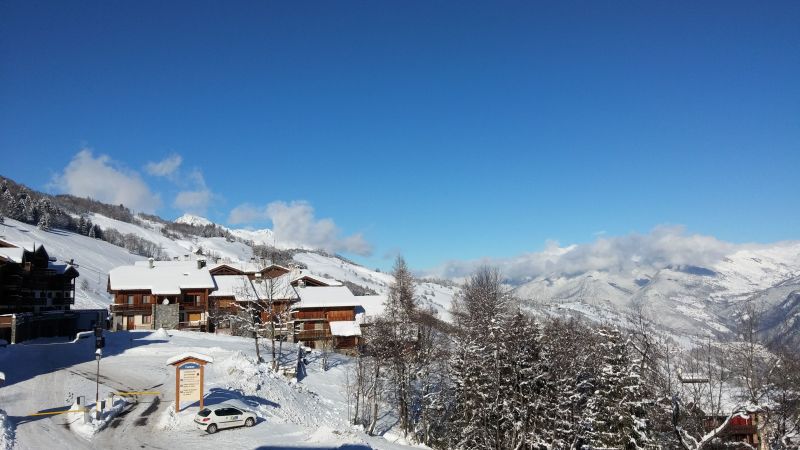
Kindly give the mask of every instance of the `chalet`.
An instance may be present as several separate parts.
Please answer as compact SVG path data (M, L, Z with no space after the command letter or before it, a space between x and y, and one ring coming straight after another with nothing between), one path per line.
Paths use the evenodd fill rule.
M78 330L81 314L70 310L75 298L75 279L80 275L72 263L59 263L48 254L44 246L34 246L29 249L11 242L0 240L0 339L13 343L40 337L69 336L74 335ZM96 317L96 311L90 311L89 315Z
M290 305L300 300L291 284L292 277L287 273L269 278L262 278L262 272L255 272L253 279L247 274L223 274L212 275L217 288L209 296L211 314L215 319L215 328L230 329L230 316L244 313L248 306L255 306L254 310L260 314L259 320L264 324L272 320L281 323L278 316L287 311ZM278 330L285 334L284 324L280 324Z
M756 412L749 413L740 413L731 418L726 427L720 432L719 436L725 444L721 446L727 448L744 448L769 449L767 442L760 442L758 430L763 419L760 413ZM725 422L728 416L710 416L705 418L704 425L705 431L709 432L717 428ZM748 445L743 445L739 447L732 445L732 443L740 442Z
M356 296L345 286L310 287L301 285L296 289L301 300L292 306L291 313L293 328L293 340L302 343L311 348L319 348L329 343L334 350L348 350L356 348L361 342L361 329L367 321L367 317L380 314L385 296Z
M118 330L153 329L162 328L206 330L208 317L209 294L217 288L204 260L188 261L157 261L151 260L129 266L121 266L109 271L108 290L115 297L111 308L113 329Z

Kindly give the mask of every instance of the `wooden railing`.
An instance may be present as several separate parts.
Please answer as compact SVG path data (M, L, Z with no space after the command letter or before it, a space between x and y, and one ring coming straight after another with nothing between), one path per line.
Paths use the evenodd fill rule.
M112 313L135 312L140 312L140 313L152 311L152 304L110 304L111 309L110 309Z
M330 339L332 336L329 331L325 330L300 330L295 333L295 340L309 340Z

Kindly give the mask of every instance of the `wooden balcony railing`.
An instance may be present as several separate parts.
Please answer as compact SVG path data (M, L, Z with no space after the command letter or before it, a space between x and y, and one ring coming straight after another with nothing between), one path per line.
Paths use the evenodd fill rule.
M302 330L295 332L295 340L311 340L330 339L332 336L329 331L323 330Z
M111 313L119 313L132 312L143 313L152 311L152 304L111 304L110 307Z

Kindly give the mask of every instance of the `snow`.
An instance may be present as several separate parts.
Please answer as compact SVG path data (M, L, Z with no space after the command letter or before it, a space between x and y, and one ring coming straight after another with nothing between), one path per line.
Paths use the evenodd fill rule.
M339 307L360 306L361 302L358 297L353 295L349 288L345 286L333 286L329 287L306 287L298 288L297 292L300 297L300 302L293 307L298 309L321 307Z
M94 448L188 448L199 449L276 447L281 448L334 448L349 447L394 450L413 448L368 435L348 422L345 383L347 373L354 370L356 361L343 355L331 355L331 368L326 371L321 368L320 354L308 354L307 376L299 382L269 371L270 363L256 363L252 339L187 331L171 331L169 340L163 340L163 332L121 332L106 333L106 346L100 366L100 398L107 398L109 393L121 391L158 391L160 395L131 397L131 403L115 416L105 416L103 426L93 423L88 433L82 422L82 414L66 414L32 417L31 412L69 410L78 396L85 396L91 409L94 403L96 365L92 340L80 339L73 342L31 341L26 344L0 348L0 366L8 376L7 384L0 388L0 399L9 417L0 414L0 432L20 450L51 448L85 449ZM260 417L255 427L226 430L210 435L196 428L192 420L198 411L197 403L178 413L174 412L175 368L165 365L166 360L187 354L198 353L212 358L214 362L205 369L205 404L210 406L237 401ZM294 365L297 348L296 344L284 343L281 365ZM16 424L12 434L8 433L10 423Z
M282 299L296 300L298 296L293 286L291 285L292 277L291 273L287 273L274 278L261 280L257 277L253 282L253 286L260 300Z
M17 263L21 263L24 251L24 249L19 247L0 247L0 257L13 262Z
M329 286L340 286L343 284L337 280L331 278L327 278L311 274L307 271L300 270L297 275L293 276L292 283L302 279L315 281L322 284Z
M174 220L175 223L179 223L191 225L196 226L203 226L212 225L213 222L203 217L198 216L186 213Z
M0 450L9 450L13 447L14 443L14 439L13 426L4 410L0 409Z
M186 352L170 358L166 361L166 365L172 365L183 360L191 358L197 359L209 363L213 363L213 357L206 355L194 352Z
M109 285L111 290L150 290L153 295L181 295L181 289L214 289L215 285L207 267L198 268L196 262L183 262L179 264L172 262L153 261L154 267L138 265L132 265L116 267L109 272Z
M361 336L361 330L359 324L355 321L330 321L329 324L332 336L339 336L343 337L350 336Z
M213 278L218 290L210 292L210 297L232 297L237 301L251 301L256 300L257 296L256 292L248 276L244 275L214 275Z

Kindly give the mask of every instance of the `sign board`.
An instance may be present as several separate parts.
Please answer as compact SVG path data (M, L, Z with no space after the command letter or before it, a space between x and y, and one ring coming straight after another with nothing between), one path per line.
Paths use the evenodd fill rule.
M182 400L194 402L195 401L200 401L201 397L201 369L199 364L195 363L187 363L178 367L179 377L179 395Z
M176 382L175 389L175 408L177 412L181 411L182 401L191 404L198 402L201 409L203 408L204 394L204 365L213 361L211 357L194 353L187 353L170 358L166 363L175 367Z

